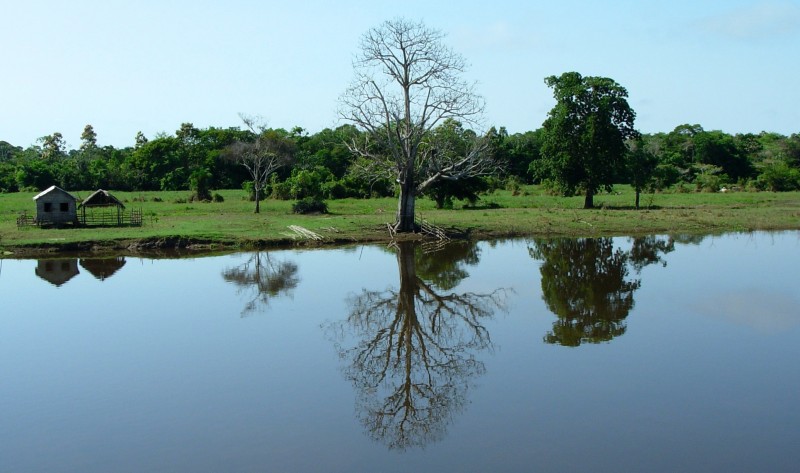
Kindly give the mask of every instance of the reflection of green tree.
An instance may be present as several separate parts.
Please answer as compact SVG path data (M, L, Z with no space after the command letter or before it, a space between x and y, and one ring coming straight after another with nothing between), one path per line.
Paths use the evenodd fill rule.
M330 327L343 338L345 331L351 331L357 341L355 346L347 349L337 342L340 357L348 363L344 374L358 390L357 411L361 422L374 439L384 442L392 449L404 449L415 446L422 447L441 438L453 415L461 411L466 402L466 395L472 379L485 371L484 364L474 356L479 352L491 348L491 340L484 324L503 303L504 292L500 290L487 294L461 293L440 293L431 280L436 279L435 266L447 272L459 266L453 255L477 259L477 252L461 250L430 255L416 252L414 243L403 242L397 245L397 256L400 278L399 290L374 291L366 290L349 298L351 311L347 319ZM425 266L431 279L425 280L417 270L418 265ZM437 257L447 261L434 262Z
M447 291L452 289L468 276L465 266L470 265L475 265L479 262L480 250L474 242L464 241L458 241L436 247L435 251L431 251L420 245L415 247L417 273L419 277L434 284L438 289Z
M675 243L672 238L666 238L650 235L651 236L637 237L633 238L632 245L629 254L629 259L633 267L639 272L646 266L653 264L661 264L666 267L666 262L662 259L661 254L673 252Z
M582 343L595 343L606 342L625 333L626 329L625 319L634 305L633 293L641 286L641 281L629 279L629 265L639 273L648 264L663 263L660 253L668 253L674 249L674 242L670 239L650 236L633 238L631 250L615 249L612 238L599 238L535 240L530 252L532 257L543 260L541 268L543 298L548 307L559 319L553 324L553 330L544 337L545 342L567 346L578 346Z
M268 252L254 252L246 262L236 267L226 269L222 274L225 281L235 284L239 288L239 292L248 292L251 296L242 312L243 316L253 312L260 306L268 306L269 299L282 294L288 294L296 287L299 282L297 275L298 268L295 263L286 261L274 261Z

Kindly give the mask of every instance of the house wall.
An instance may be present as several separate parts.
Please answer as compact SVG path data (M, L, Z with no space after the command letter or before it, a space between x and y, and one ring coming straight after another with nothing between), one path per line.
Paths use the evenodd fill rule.
M41 223L58 224L73 223L77 221L76 201L68 195L57 192L52 192L42 196L36 200L37 216L37 221Z

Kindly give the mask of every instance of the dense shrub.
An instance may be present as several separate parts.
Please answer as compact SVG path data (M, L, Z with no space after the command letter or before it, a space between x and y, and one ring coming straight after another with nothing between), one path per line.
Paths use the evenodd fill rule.
M781 191L789 191L800 190L800 169L791 167L785 160L778 160L777 161L766 163L762 166L761 173L756 179L755 186L758 190Z
M302 199L292 205L292 209L294 213L300 214L321 213L327 213L328 211L326 203L321 200L316 199L312 197L308 197L303 199Z

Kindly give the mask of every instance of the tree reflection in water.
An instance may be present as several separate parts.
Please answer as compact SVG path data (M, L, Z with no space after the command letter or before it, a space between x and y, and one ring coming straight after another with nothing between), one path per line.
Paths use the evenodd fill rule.
M235 284L238 288L238 293L249 293L249 299L241 313L243 317L249 315L261 307L268 306L269 299L282 294L289 294L298 284L300 280L297 276L298 268L294 262L274 260L268 252L257 251L251 254L248 260L239 266L226 269L222 274L224 281Z
M346 320L332 324L328 329L335 334L337 349L342 360L346 362L344 373L357 389L356 409L358 418L373 439L385 443L389 448L402 450L412 447L422 447L441 438L453 416L463 409L472 380L485 372L484 364L475 357L479 352L491 349L491 340L484 323L493 316L495 310L504 309L505 292L502 288L486 294L448 292L467 276L464 265L477 263L479 253L474 243L460 243L430 254L411 242L400 242L396 247L400 286L382 291L364 290L348 299L350 313ZM353 336L346 341L354 343L352 347L343 346L346 333Z
M634 305L634 292L641 287L641 280L628 278L632 268L638 275L645 266L656 263L666 264L660 254L674 251L674 241L661 237L650 236L633 238L630 250L615 249L612 238L589 238L535 239L529 251L532 258L544 260L541 269L543 298L548 308L559 318L553 325L553 330L544 337L544 342L576 347L583 343L595 343L606 342L625 333L626 329L625 319Z

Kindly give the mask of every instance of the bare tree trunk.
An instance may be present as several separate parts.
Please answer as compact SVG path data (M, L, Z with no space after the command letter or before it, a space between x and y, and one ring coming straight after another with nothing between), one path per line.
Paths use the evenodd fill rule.
M254 213L260 213L260 192L258 186L255 186L254 193L255 191L255 196L256 204Z
M398 301L398 307L404 315L415 323L418 323L416 319L416 307L415 302L418 289L415 259L414 243L407 241L400 241L397 247L397 257L400 280L400 285Z
M415 189L413 179L410 175L401 183L395 227L395 232L412 232L416 231L415 218Z
M635 208L638 210L640 207L640 191L637 187L635 194Z

